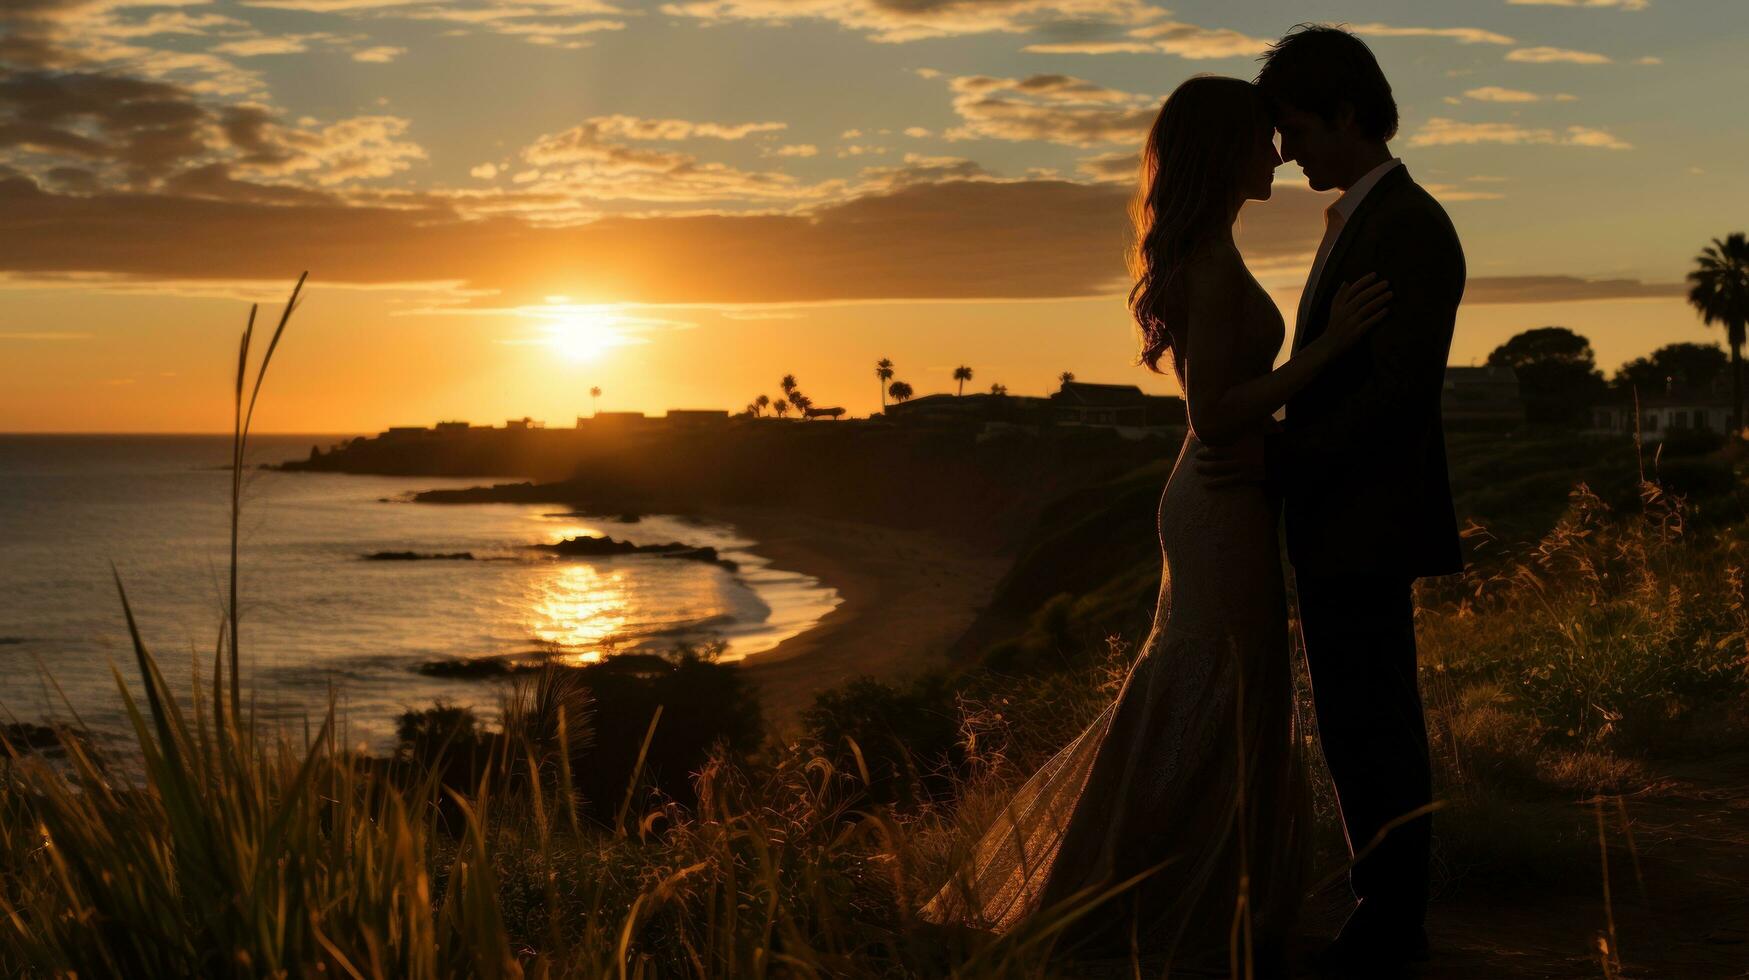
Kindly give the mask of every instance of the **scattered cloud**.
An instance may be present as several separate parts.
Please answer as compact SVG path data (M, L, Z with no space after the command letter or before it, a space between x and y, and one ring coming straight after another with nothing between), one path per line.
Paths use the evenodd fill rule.
M1631 144L1602 129L1574 125L1559 131L1553 129L1526 127L1513 123L1495 122L1471 123L1440 117L1431 117L1409 140L1409 145L1414 147L1487 144L1548 144L1624 150L1633 148Z
M1180 22L1167 22L1134 29L1128 32L1130 36L1150 41L1162 52L1194 60L1237 57L1254 57L1262 53L1269 45L1269 41L1224 28L1207 28Z
M1639 65L1659 65L1663 64L1663 60L1655 56L1643 56L1636 59L1635 63Z
M1133 183L1139 179L1140 159L1140 152L1113 152L1083 158L1077 161L1077 171L1092 180L1103 182L1120 182Z
M1478 44L1511 45L1517 43L1514 38L1495 32L1473 27L1460 27L1438 28L1395 26L1378 23L1356 24L1348 28L1358 34L1380 37L1431 37L1452 39L1462 44Z
M1463 299L1465 304L1546 303L1614 299L1679 297L1685 294L1685 286L1679 282L1656 283L1632 279L1593 279L1571 276L1542 276L1471 277L1468 281Z
M1506 103L1527 103L1545 101L1554 101L1561 102L1576 101L1577 97L1567 93L1557 93L1549 95L1497 86L1484 86L1464 91L1464 95L1471 100L1487 102Z
M1056 179L996 180L964 159L908 156L903 166L864 173L878 190L792 212L616 216L559 228L508 214L470 220L451 204L428 200L425 207L308 204L196 199L163 193L83 197L45 192L25 178L0 179L0 269L8 285L34 284L63 288L161 291L167 282L186 292L230 295L244 284L268 296L282 287L285 268L304 268L310 253L325 259L312 278L334 288L426 288L443 308L468 309L539 303L556 292L603 302L658 304L802 304L879 299L1017 299L1121 294L1128 286L1121 260L1131 188L1125 183L1078 183ZM1268 202L1248 205L1238 234L1253 269L1277 269L1283 279L1302 276L1316 242L1325 195L1286 185ZM1465 303L1534 303L1681 295L1681 284L1559 276L1472 277Z
M1023 35L1041 27L1065 23L1127 25L1146 23L1165 15L1166 11L1143 0L686 0L661 4L660 11L670 16L693 18L707 24L748 20L776 24L802 20L825 20L867 35L876 42L899 43L932 38L994 33Z
M1166 21L1134 28L1126 32L1127 40L1084 40L1037 43L1025 46L1023 50L1030 53L1099 55L1118 53L1165 53L1193 60L1256 57L1268 47L1269 41L1224 28L1208 28L1177 21Z
M255 37L218 44L210 49L214 53L234 55L240 57L253 57L302 53L310 50L308 41L324 35L289 35Z
M602 137L652 141L679 141L698 138L726 140L739 140L753 134L775 132L786 129L788 124L780 122L758 122L727 124L708 122L695 122L671 118L655 119L619 114L592 117L578 128L590 127Z
M495 163L487 162L471 168L469 172L471 176L481 179L491 180L498 174L499 169Z
M816 156L819 151L817 146L813 144L786 144L767 151L767 155L782 157L794 157L803 158Z
M1505 56L1508 61L1524 63L1549 63L1604 64L1611 63L1611 59L1604 54L1545 46L1514 49Z
M1511 5L1601 8L1614 8L1626 11L1642 11L1649 6L1648 0L1506 0Z
M1445 202L1489 201L1505 199L1505 194L1498 192L1473 189L1454 184L1442 183L1428 183L1421 186L1438 199Z
M384 45L370 47L352 52L353 60L366 63L390 63L408 50L403 47Z
M1153 97L1111 89L1070 75L1042 74L1019 79L987 76L963 76L952 79L953 107L963 123L941 134L948 140L982 139L986 138L1016 141L1042 141L1078 147L1141 142L1158 111Z
M613 115L593 117L569 129L541 136L521 150L520 159L530 167L511 178L535 197L522 205L557 223L576 221L591 216L578 206L585 201L629 200L673 203L736 200L817 200L843 193L846 183L842 178L809 185L778 171L747 171L721 163L702 161L690 153L628 145L627 141L678 141L703 138L732 141L787 128L785 123L767 122L729 124ZM779 151L772 151L781 156L806 155L805 151Z

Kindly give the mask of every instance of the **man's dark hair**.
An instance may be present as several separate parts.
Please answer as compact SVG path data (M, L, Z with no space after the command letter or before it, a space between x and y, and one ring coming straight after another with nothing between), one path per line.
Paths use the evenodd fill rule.
M1353 106L1356 122L1367 136L1384 141L1394 137L1398 128L1398 111L1389 85L1374 55L1361 39L1340 27L1316 24L1296 25L1262 57L1263 66L1255 82L1271 100L1320 115L1327 121L1334 121L1340 104L1346 102Z

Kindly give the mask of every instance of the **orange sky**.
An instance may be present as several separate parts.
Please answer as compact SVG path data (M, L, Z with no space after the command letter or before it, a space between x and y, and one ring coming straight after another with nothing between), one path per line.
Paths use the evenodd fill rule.
M1666 342L1719 340L1680 301L1680 280L1698 249L1749 213L1740 161L1749 136L1713 110L1721 92L1745 91L1749 4L1700 16L1669 3L1524 0L1461 11L1428 2L1194 4L1168 11L1139 0L989 0L973 8L946 0L730 0L709 4L553 0L517 5L477 0L13 0L0 22L0 431L222 431L236 339L253 301L274 317L300 272L311 274L257 416L260 431L367 431L452 417L490 423L525 414L562 426L589 409L588 387L603 387L602 409L739 408L792 372L815 402L861 414L879 407L872 362L886 356L919 394L950 389L956 364L975 369L970 389L1045 394L1059 371L1171 393L1172 383L1135 367L1122 260L1134 151L1164 92L1199 70L1250 77L1265 39L1307 16L1346 20L1370 42L1392 80L1404 119L1394 150L1448 209L1464 241L1471 277L1452 358L1468 364L1518 330L1558 323L1589 336L1605 371ZM1246 210L1242 239L1253 268L1287 311L1295 307L1326 205L1290 163L1278 172L1276 200Z

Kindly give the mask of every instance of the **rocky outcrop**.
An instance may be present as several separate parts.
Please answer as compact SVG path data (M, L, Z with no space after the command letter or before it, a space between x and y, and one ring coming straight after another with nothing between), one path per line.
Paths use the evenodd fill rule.
M554 543L534 545L534 548L567 557L594 557L630 554L645 554L660 557L694 560L712 563L733 572L739 567L734 561L720 557L714 548L706 546L693 546L678 542L656 545L640 545L606 536L579 536Z

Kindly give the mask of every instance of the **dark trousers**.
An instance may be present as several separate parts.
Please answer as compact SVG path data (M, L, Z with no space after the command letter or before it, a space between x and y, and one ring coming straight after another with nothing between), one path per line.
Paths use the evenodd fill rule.
M1334 782L1351 854L1364 849L1387 823L1431 802L1431 777L1427 736L1418 682L1411 579L1405 576L1301 575L1296 575L1301 629L1311 679L1321 744ZM1423 815L1390 830L1380 844L1351 868L1350 883L1360 905L1344 931L1393 938L1422 928L1427 903L1432 817Z

